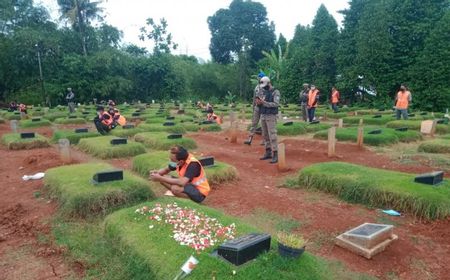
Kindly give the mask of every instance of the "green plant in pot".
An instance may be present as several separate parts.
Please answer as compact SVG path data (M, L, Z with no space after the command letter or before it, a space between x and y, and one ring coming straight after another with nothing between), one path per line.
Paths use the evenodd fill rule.
M278 234L277 232L278 247L278 251L281 256L291 258L298 258L302 255L305 250L306 244L307 242L302 236L289 233L285 232L279 232Z

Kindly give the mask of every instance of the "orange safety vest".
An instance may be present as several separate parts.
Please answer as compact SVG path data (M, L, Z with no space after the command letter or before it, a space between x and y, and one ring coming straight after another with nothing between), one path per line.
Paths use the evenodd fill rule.
M109 126L111 125L113 121L113 117L107 112L106 111L102 113L101 118L101 122L106 125ZM105 115L109 116L109 119L104 118Z
M210 121L216 121L217 124L222 124L222 121L220 117L213 113L208 113L207 116L207 120Z
M308 98L308 106L311 107L317 107L317 101L314 105L314 103L316 99L316 97L319 91L316 88L314 91L312 90L309 91Z
M188 165L192 162L197 162L200 166L201 170L199 176L192 179L191 184L195 186L204 196L208 195L210 191L210 187L208 182L202 164L192 155L190 153L185 163L181 168L179 167L177 168L177 172L180 178L184 176L186 172Z
M397 94L397 99L396 108L399 109L407 109L409 104L409 100L410 92L408 91L404 91L406 92L399 91Z
M332 93L332 104L335 104L339 102L339 99L340 95L338 91L337 90L333 92Z

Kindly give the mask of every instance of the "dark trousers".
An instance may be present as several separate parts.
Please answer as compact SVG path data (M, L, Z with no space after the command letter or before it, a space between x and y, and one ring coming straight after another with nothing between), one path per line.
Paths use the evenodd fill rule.
M338 108L337 103L332 103L332 108L335 114L336 113L338 112Z
M94 123L98 132L103 135L104 135L108 134L111 129L110 127L102 123L100 119L97 117L94 118Z
M315 112L316 108L314 107L310 107L312 108L308 108L308 116L309 122L312 122L313 121L315 116Z

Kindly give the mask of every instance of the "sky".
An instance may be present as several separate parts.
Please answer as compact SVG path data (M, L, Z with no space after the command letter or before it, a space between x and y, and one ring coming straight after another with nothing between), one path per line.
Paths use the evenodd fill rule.
M151 17L158 22L160 18L165 18L168 23L168 30L173 36L174 42L178 44L178 49L171 53L176 54L185 54L197 56L205 60L210 60L209 46L211 37L207 23L207 18L215 13L219 9L228 7L232 0L104 0L101 6L104 10L105 21L109 24L114 26L123 32L123 44L132 43L142 47L147 47L150 51L153 47L149 41L143 42L138 39L140 27L144 26L147 18ZM323 3L340 26L343 18L337 11L348 8L348 0L259 0L266 8L268 12L268 20L274 22L277 36L281 33L289 40L293 37L296 25L300 24L305 25L311 24L319 6ZM54 18L59 18L57 0L35 0L36 3L40 3L48 9Z

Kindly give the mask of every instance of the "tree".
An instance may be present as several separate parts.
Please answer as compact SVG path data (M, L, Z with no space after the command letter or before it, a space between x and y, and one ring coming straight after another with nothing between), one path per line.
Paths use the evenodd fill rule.
M90 0L57 0L62 15L61 18L67 20L71 24L72 28L80 34L81 40L81 44L84 56L87 56L87 28L90 24L91 20L97 19L98 20L102 20L102 17L100 15L103 9L99 7L100 1L91 2Z
M151 17L146 20L146 24L150 27L149 31L145 26L140 28L141 33L139 37L140 40L144 41L147 39L152 40L154 44L153 52L154 54L169 53L171 52L171 49L176 50L178 45L172 41L172 34L167 31L168 26L167 22L164 18L160 19L160 24L155 23Z
M233 0L228 9L220 9L212 16L208 17L208 24L212 37L211 36L210 50L213 60L219 63L224 64L230 63L236 61L240 53L247 52L251 61L257 61L263 57L262 50L269 51L273 48L275 42L274 25L268 21L266 8L260 3L250 1L238 0Z

